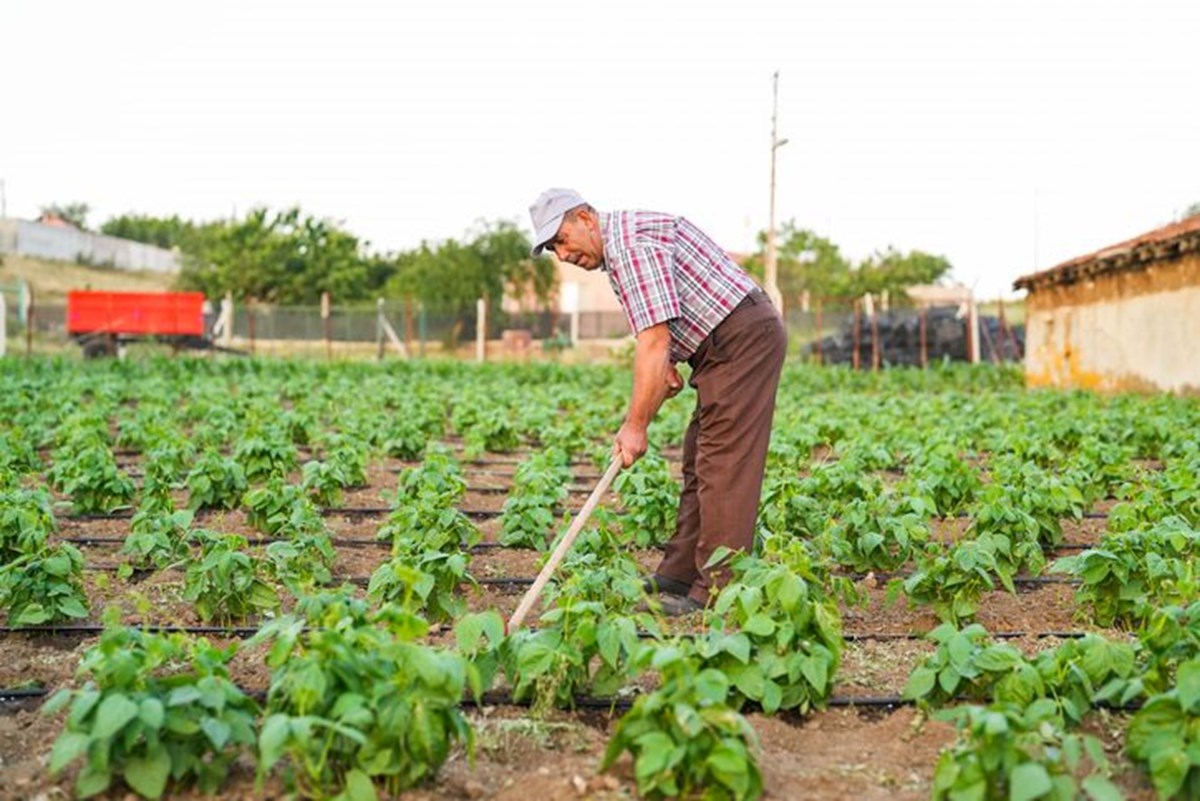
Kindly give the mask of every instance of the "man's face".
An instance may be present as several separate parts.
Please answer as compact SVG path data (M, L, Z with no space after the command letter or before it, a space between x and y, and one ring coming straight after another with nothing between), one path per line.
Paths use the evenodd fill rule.
M546 246L553 251L559 260L571 263L586 270L595 270L603 264L603 244L598 217L585 209L579 209L573 217L569 214L564 219L556 235Z

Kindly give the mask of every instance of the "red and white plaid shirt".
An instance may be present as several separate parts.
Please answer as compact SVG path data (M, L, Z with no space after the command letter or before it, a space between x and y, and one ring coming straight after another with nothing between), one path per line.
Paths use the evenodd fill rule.
M729 256L704 233L686 219L649 211L618 211L601 214L604 254L604 269L635 334L666 321L671 338L670 357L673 362L686 361L709 334L757 285Z

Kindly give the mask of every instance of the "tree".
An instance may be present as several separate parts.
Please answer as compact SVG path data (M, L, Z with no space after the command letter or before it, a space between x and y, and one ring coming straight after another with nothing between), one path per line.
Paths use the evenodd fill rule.
M787 303L796 303L806 290L812 299L831 297L854 297L870 292L878 294L886 291L897 299L902 298L905 289L918 284L932 283L946 276L951 270L950 262L943 257L916 250L905 253L890 249L873 254L858 264L853 264L843 257L837 244L807 229L798 228L793 220L782 224L777 239L777 273L780 290ZM762 280L766 234L762 231L758 236L760 251L746 261L745 269Z
M185 250L188 238L194 233L194 225L189 221L183 220L176 215L164 218L129 213L121 216L111 218L101 225L100 232L107 235L168 249L178 247Z
M40 211L43 216L50 216L57 217L73 225L81 230L87 230L86 219L90 211L90 205L86 203L77 201L65 204L53 203L40 207Z
M341 301L367 298L367 262L360 252L359 240L330 221L303 215L298 207L273 214L264 208L253 209L241 220L208 223L195 227L188 240L183 269L178 282L181 288L199 290L213 296L229 292L241 299L252 297L263 302L283 304L314 304L326 290Z
M777 235L777 278L780 290L787 302L795 302L806 290L813 298L840 295L847 291L851 267L836 244L808 229L797 228L794 220L790 220L782 225ZM760 251L746 260L745 268L762 281L764 273L764 261L766 233L761 231L758 237Z
M555 287L556 276L551 260L545 257L529 258L530 242L514 222L502 221L494 223L481 222L464 243L451 239L435 244L424 242L417 249L399 254L396 258L396 270L385 289L386 294L394 296L412 296L430 308L448 312L469 312L480 297L487 298L491 307L496 308L507 293L517 298L532 294L539 303L546 304Z
M950 262L941 256L926 253L918 250L902 253L889 247L886 251L873 254L856 266L851 272L847 294L858 296L869 292L876 294L887 293L897 299L904 297L904 290L915 285L934 283L948 274L952 268Z
M1194 216L1200 216L1200 201L1191 204L1183 213L1183 220Z

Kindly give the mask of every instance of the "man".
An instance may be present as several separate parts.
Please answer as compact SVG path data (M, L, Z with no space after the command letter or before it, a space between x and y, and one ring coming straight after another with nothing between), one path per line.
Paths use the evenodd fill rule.
M677 526L648 589L661 592L664 611L682 615L705 607L711 593L727 576L705 567L718 547L749 551L752 544L777 387L788 341L783 322L766 295L708 236L682 217L644 211L598 212L571 189L548 189L529 207L535 232L533 256L548 248L560 259L587 270L604 270L636 336L633 389L628 411L614 442L614 452L627 468L647 451L647 428L664 400L680 392L683 382L675 364L686 361L692 368L689 384L697 390L697 403L684 439L683 480Z

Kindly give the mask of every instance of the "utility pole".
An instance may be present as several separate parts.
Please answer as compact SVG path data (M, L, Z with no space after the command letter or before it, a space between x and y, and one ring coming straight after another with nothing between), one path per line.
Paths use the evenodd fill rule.
M787 143L787 139L778 139L777 130L778 80L780 71L776 70L773 76L773 103L771 137L770 180L769 224L767 231L767 245L765 261L765 290L782 315L783 309L782 296L778 286L775 219L776 150Z
M0 219L7 217L6 198L6 193L5 180L0 178Z

